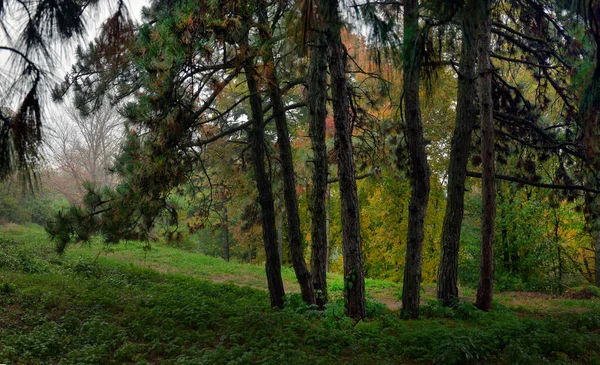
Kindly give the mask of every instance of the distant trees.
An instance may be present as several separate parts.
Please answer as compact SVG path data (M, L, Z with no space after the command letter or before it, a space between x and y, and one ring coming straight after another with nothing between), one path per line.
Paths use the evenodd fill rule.
M73 204L81 204L85 193L84 182L94 187L107 186L114 186L117 177L109 171L113 165L125 133L123 119L116 109L105 103L102 107L90 114L83 114L73 106L63 106L55 116L55 125L51 127L51 140L47 141L51 152L52 164L58 169L59 173L66 174L74 184L56 184L55 188L59 191Z

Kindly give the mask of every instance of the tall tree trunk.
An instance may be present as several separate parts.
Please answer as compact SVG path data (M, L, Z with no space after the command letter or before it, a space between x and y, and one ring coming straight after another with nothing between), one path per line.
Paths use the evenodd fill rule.
M275 221L274 201L271 183L265 165L264 121L262 107L262 100L258 86L258 76L255 71L252 58L248 58L244 65L247 85L249 90L252 119L252 128L249 132L249 140L252 150L252 160L261 209L262 232L266 257L266 272L271 303L272 307L283 308L285 294L281 274L281 265L278 252Z
M458 258L461 229L464 212L464 197L467 167L470 149L472 131L476 121L476 109L474 103L476 95L476 64L477 46L476 29L474 21L474 2L479 0L471 0L462 8L462 34L461 57L459 67L457 104L455 126L452 140L448 173L447 202L442 231L440 264L437 285L437 296L446 306L458 299Z
M493 292L494 258L494 231L496 207L496 195L494 149L494 124L493 120L492 81L490 58L491 34L491 0L480 0L477 17L481 20L479 26L480 32L480 39L478 48L479 93L482 140L481 154L482 160L482 204L480 276L475 306L484 311L491 309Z
M227 208L225 204L223 204L222 230L223 248L223 257L228 263L230 259L229 231L228 226L228 215Z
M406 135L410 159L410 182L412 191L409 206L409 216L407 242L406 261L404 275L402 299L402 315L417 318L419 309L422 255L422 249L424 237L424 227L430 187L429 173L421 116L419 90L419 85L421 58L424 37L420 35L418 19L418 0L405 0L404 5L404 62L403 88L404 108L406 127Z
M339 14L338 0L324 0L325 23L328 27L326 31L330 54L329 65L333 105L335 132L335 144L337 155L338 174L341 204L342 238L342 247L344 262L344 288L346 314L353 318L363 318L366 314L365 291L360 228L358 198L353 153L349 98L346 76L346 50L341 40L342 21Z
M592 0L589 4L588 19L588 27L593 37L596 48L595 70L589 83L583 94L580 109L580 118L582 119L584 127L584 134L583 139L585 155L585 175L586 185L591 186L597 189L600 188L600 176L598 175L600 170L600 23L600 19L593 15L600 13L600 1L596 0ZM595 255L594 268L595 270L594 281L595 286L600 286L600 195L595 193L585 192L586 212L586 218L587 224L592 240L593 248Z
M271 46L267 44L264 55L267 85L272 104L273 116L275 121L284 186L284 199L287 213L288 235L292 263L301 291L304 302L310 305L315 304L315 292L313 288L312 276L306 264L303 249L303 242L300 224L293 157L284 105L281 91L279 87L275 64ZM272 37L261 30L262 37L264 42L270 42ZM262 24L268 24L265 14L260 16Z
M323 32L318 32L314 37L314 44L311 44L310 53L310 64L307 81L308 89L309 131L313 152L312 188L310 205L311 215L311 237L312 241L311 264L314 288L316 292L317 305L321 308L327 303L327 278L326 280L328 258L327 253L327 226L326 203L328 168L326 137L326 123L327 111L326 107L327 95L327 45Z

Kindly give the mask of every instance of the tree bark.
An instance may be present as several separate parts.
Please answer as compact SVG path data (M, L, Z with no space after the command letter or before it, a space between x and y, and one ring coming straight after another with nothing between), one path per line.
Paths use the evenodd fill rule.
M406 127L405 131L409 153L411 196L409 207L409 215L406 258L403 286L402 301L402 315L418 319L420 293L422 250L424 235L424 227L430 187L429 173L421 116L419 90L419 85L421 58L423 43L423 37L419 34L418 11L418 0L405 0L404 5L404 51L403 86L404 108Z
M450 305L458 299L458 259L461 229L464 212L464 198L467 167L469 157L472 131L477 119L474 102L476 95L476 76L477 32L474 21L474 0L470 0L462 9L462 34L461 57L459 65L457 104L455 126L452 140L448 173L447 202L442 231L440 264L437 285L437 297L446 306Z
M481 235L480 277L475 306L480 309L486 311L491 309L493 292L494 256L494 231L496 207L496 195L494 149L494 134L492 88L492 77L490 59L491 33L491 0L480 0L477 17L481 20L479 26L480 32L480 38L478 50L479 91L482 144L481 150L482 164L482 210Z
M313 152L312 188L310 208L311 212L311 237L312 241L311 262L314 289L316 293L316 303L321 309L327 302L327 264L328 260L327 245L327 225L326 202L328 167L326 139L326 123L327 111L326 107L327 95L327 44L322 31L314 36L314 44L311 44L310 53L310 63L307 80L308 90L309 130Z
M344 294L346 314L353 318L363 318L366 314L365 291L360 230L359 211L352 141L352 128L350 118L349 96L347 88L346 71L346 50L341 40L341 33L342 23L339 13L338 0L323 0L324 4L326 32L329 49L329 68L331 80L335 131L335 146L337 153L337 159L341 205L342 237L342 248L344 260Z
M266 257L266 270L271 306L283 308L285 294L281 274L281 265L278 252L275 221L274 201L271 183L265 167L265 158L266 154L264 140L264 126L262 106L262 100L258 86L257 78L252 57L245 61L244 68L246 80L250 95L250 101L253 125L249 133L249 141L251 146L254 171L261 209L262 232Z

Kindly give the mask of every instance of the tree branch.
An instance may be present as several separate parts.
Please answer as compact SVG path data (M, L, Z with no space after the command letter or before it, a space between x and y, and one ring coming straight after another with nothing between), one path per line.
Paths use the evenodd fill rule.
M600 190L598 190L578 185L560 185L544 183L532 181L522 178L515 177L506 175L502 175L496 174L495 178L499 180L503 180L517 183L525 185L543 188L558 190L578 191L582 191L594 193L600 193ZM481 179L483 175L479 172L468 171L467 176Z
M366 178L372 176L376 174L380 171L380 168L378 167L373 167L370 171L364 174L355 176L355 179L358 180ZM332 178L327 180L327 183L330 184L335 183L339 181L339 179L337 176L336 178Z

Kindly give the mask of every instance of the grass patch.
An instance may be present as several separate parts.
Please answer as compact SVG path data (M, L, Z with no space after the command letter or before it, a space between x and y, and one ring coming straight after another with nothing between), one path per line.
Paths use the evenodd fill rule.
M472 364L486 363L509 364L575 363L592 364L600 362L600 313L597 300L549 300L555 310L529 315L533 311L526 300L515 297L526 310L516 311L502 302L503 296L497 296L496 310L488 313L478 311L466 301L454 309L442 308L425 290L426 304L423 308L423 320L405 322L375 299L369 301L370 318L357 322L343 316L343 306L339 299L333 301L324 312L313 311L302 304L298 294L289 293L285 310L274 310L268 307L268 297L264 289L262 267L232 263L157 245L152 251L144 252L136 242L117 246L110 252L103 252L99 246L72 248L62 258L55 254L43 231L34 227L11 227L0 231L0 363L39 364L344 364L397 364L401 363ZM369 292L379 295L396 295L399 286L385 281L368 281ZM334 276L331 282L332 291L338 294L341 278ZM286 284L293 285L293 272L285 271Z

